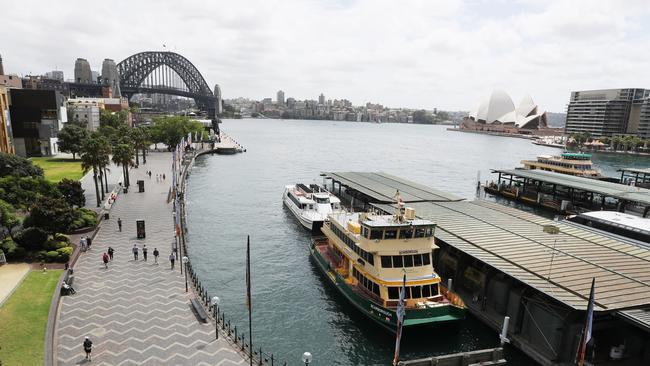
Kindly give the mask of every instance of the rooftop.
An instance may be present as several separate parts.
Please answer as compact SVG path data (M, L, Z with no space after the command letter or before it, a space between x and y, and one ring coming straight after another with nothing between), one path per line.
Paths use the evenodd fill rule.
M336 181L351 189L359 192L367 196L372 198L374 202L389 203L395 202L395 194L398 189L402 199L405 203L414 202L437 202L458 201L463 200L463 198L416 183L405 180L383 172L376 173L358 172L324 172L323 175Z
M615 211L594 211L592 212L582 213L581 216L585 216L597 219L600 221L625 227L631 230L641 231L650 233L650 219L619 212Z
M537 170L514 169L512 170L493 170L493 172L516 176L580 190L584 191L593 192L606 196L628 201L636 202L650 207L650 190L638 187L629 186L621 184L558 173L549 171Z
M623 168L625 169L621 169L618 171L625 172L629 172L634 173L645 174L650 175L650 168Z

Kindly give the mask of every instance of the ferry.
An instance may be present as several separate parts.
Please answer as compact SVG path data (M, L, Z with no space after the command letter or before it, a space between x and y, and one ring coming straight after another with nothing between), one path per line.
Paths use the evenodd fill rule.
M524 160L520 162L524 165L524 169L538 169L576 176L599 178L603 177L600 171L593 167L590 154L580 153L562 153L560 156L544 155L537 156L537 160Z
M283 202L298 220L301 225L315 234L319 234L324 221L330 213L342 210L341 202L337 197L318 185L312 184L308 186L300 184L286 186L283 195Z
M432 251L438 247L434 243L434 223L427 220L415 219L415 210L400 205L395 215L343 212L330 214L321 230L326 237L313 239L310 249L312 258L325 276L327 282L331 283L351 304L373 321L392 332L396 332L397 320L396 312L404 274L406 280L404 329L460 320L465 318L466 307L460 297L446 288L432 267Z

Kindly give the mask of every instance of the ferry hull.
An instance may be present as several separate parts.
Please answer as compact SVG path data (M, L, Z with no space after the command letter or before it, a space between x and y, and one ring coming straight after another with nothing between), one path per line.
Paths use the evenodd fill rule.
M376 304L354 292L340 275L330 268L329 264L321 255L312 242L310 246L311 257L323 274L328 282L338 290L354 307L376 323L391 332L396 332L397 322L397 317L395 311ZM465 318L465 309L450 305L443 305L434 308L416 309L407 309L405 314L403 328L404 329L427 326L445 322L453 322L461 320Z
M293 215L305 229L309 230L312 234L317 235L321 235L321 230L320 230L323 225L323 221L310 221L306 219L301 216L300 212L296 212L296 209L286 202L286 196L283 200L283 204L290 210Z

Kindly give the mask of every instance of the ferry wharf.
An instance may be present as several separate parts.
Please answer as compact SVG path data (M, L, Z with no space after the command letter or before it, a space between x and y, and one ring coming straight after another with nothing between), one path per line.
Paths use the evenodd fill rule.
M216 339L215 326L198 321L190 305L194 293L186 290L185 273L181 274L181 259L176 260L175 270L171 270L169 259L174 241L172 204L168 199L172 177L172 152L149 152L146 164L141 164L139 168L130 170L131 181L144 180L144 192L133 189L119 195L109 212L110 218L102 221L89 251L81 254L74 267L76 294L61 297L55 322L52 355L46 355L46 364L75 365L87 363L82 344L87 335L93 342L92 363L106 365L247 365L247 358L223 333ZM115 251L114 260L105 268L100 258L110 245ZM145 237L138 239L136 220L145 220ZM153 248L160 250L159 264L154 263ZM139 258L135 261L132 252L134 244L139 248ZM145 244L148 249L148 260L144 261L142 250ZM117 218L122 220L122 231L118 229ZM155 179L159 176L165 175L165 179ZM146 171L153 173L150 178Z
M650 364L650 250L589 229L554 221L509 207L481 200L471 201L384 173L350 172L323 172L325 187L342 199L361 209L372 209L390 213L395 211L394 197L397 189L406 206L415 209L416 216L436 223L435 239L438 247L433 254L435 271L461 296L472 314L497 332L501 330L505 316L509 317L507 337L512 345L543 365L573 365L585 318L592 278L596 282L593 334L595 342L595 363L599 365L633 365ZM408 277L409 268L405 268Z
M484 186L485 193L501 196L534 206L542 207L562 214L571 214L589 211L610 210L629 213L646 218L650 213L650 189L600 180L569 175L550 171L521 169L512 169L510 170L491 170L497 176L497 180ZM644 171L636 170L635 174L640 174ZM645 179L645 176L641 175L640 179ZM627 176L623 175L622 180Z

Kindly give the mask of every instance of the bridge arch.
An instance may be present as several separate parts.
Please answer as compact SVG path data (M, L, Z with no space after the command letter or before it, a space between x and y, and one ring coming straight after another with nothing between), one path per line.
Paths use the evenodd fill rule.
M116 66L120 79L120 90L123 95L129 98L138 93L156 93L174 95L193 98L201 109L207 110L211 119L216 118L216 98L204 78L199 71L188 59L181 55L173 52L157 51L148 51L135 54L122 61ZM182 81L182 85L178 83L178 77Z

